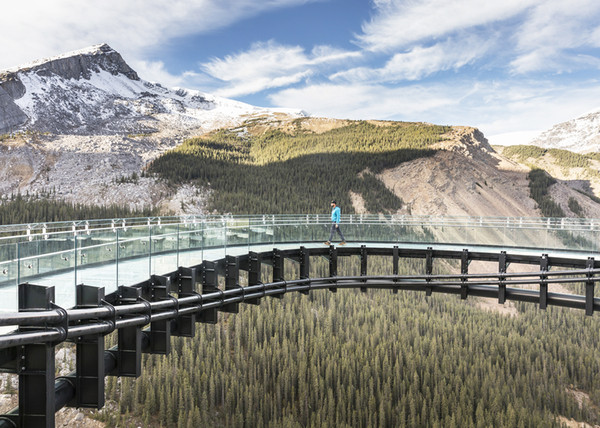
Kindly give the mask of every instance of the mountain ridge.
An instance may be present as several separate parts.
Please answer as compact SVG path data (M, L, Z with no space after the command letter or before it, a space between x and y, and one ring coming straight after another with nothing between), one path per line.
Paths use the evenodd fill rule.
M600 109L587 113L577 118L556 124L533 139L529 144L549 149L552 148L563 149L579 153L583 153L596 152L600 151Z
M231 123L239 123L241 115L270 114L277 112L299 116L304 113L296 110L263 108L211 95L200 91L182 88L168 89L160 84L143 80L123 59L119 53L106 44L99 44L81 50L34 62L21 67L0 71L0 110L3 114L0 120L0 134L25 129L56 134L108 134L151 133L163 127L175 126L186 129L199 128L209 130Z

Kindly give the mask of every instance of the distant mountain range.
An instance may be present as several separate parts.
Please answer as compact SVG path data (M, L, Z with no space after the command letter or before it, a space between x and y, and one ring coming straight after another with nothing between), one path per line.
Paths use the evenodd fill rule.
M303 112L280 109L261 108L200 92L186 89L168 89L158 83L153 83L143 80L123 59L120 54L105 43L9 70L0 71L0 134L24 128L57 134L120 134L153 132L162 126L173 126L179 129L196 127L208 129L239 121L242 116L280 112L300 116Z
M557 124L531 141L531 144L549 149L552 148L563 149L579 153L583 153L596 152L600 151L600 110L586 114L578 118Z

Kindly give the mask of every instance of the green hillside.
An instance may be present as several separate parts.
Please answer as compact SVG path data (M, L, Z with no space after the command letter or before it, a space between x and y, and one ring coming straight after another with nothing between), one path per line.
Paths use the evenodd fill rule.
M349 191L361 194L365 200L367 210L371 212L393 212L401 207L402 201L372 175L406 161L434 154L429 147L440 140L440 136L448 131L449 127L409 123L391 123L383 127L360 121L319 134L297 128L293 133L271 130L260 136L244 135L223 131L204 137L190 139L157 159L149 167L147 172L159 175L174 185L190 181L213 189L208 209L224 213L282 213L319 212L327 209L330 199L337 199L346 214L353 212Z

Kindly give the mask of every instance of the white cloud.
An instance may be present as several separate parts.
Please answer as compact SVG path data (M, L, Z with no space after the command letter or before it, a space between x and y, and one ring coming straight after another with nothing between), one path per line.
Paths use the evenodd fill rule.
M417 80L440 71L452 70L456 71L466 65L473 62L488 51L492 43L474 36L470 36L459 41L450 39L427 47L417 46L405 53L397 53L381 68L376 69L365 67L356 68L336 73L331 76L332 80L342 79L347 81L372 82L395 82L405 80Z
M292 106L309 111L312 115L354 119L391 119L418 120L422 113L444 107L455 105L459 102L456 97L440 93L434 88L428 88L417 86L394 88L390 88L380 85L361 85L357 84L347 85L322 84L298 88L286 89L270 96L271 101L279 107Z
M320 0L172 0L168 2L161 0L106 0L99 2L72 0L23 0L15 2L8 2L2 6L2 24L0 28L0 69L17 66L35 59L44 58L106 41L126 57L138 58L147 50L165 44L174 38L192 34L204 33L219 28L225 27L239 20L271 9L302 4Z
M493 1L469 0L426 0L418 1L396 0L375 0L376 13L370 21L363 24L362 33L356 36L356 42L365 49L376 51L391 51L408 46L415 42L438 39L465 29L472 29L480 26L507 19L523 12L529 7L543 0L515 0Z
M548 70L560 72L569 72L589 65L589 61L585 61L580 57L569 52L580 47L598 46L600 30L600 3L596 0L571 0L567 2L560 0L546 0L533 7L515 35L517 43L516 48L517 57L511 62L512 71L521 74L543 70Z
M424 121L439 124L478 126L486 135L493 136L510 132L544 130L555 124L581 115L597 108L600 97L600 86L595 82L580 82L558 85L549 81L486 81L474 82L466 80L426 85L418 84L401 87L362 84L346 85L323 84L283 90L269 97L275 106L301 108L316 116L357 119L382 119L416 121Z
M256 93L266 89L282 87L297 83L316 72L319 68L329 63L335 63L356 57L357 53L338 50L327 46L316 46L309 55L301 46L290 46L277 44L273 41L254 43L249 50L222 58L216 58L202 66L203 70L211 76L222 81L226 82L226 86L216 91L218 95L231 97Z

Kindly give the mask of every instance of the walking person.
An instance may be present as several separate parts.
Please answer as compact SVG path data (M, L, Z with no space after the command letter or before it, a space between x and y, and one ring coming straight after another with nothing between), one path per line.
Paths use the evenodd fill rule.
M329 240L325 242L325 245L330 245L333 238L335 232L337 231L341 239L340 245L346 245L345 239L339 225L341 217L341 211L334 199L331 203L332 210L331 215L331 219L332 223L331 228Z

